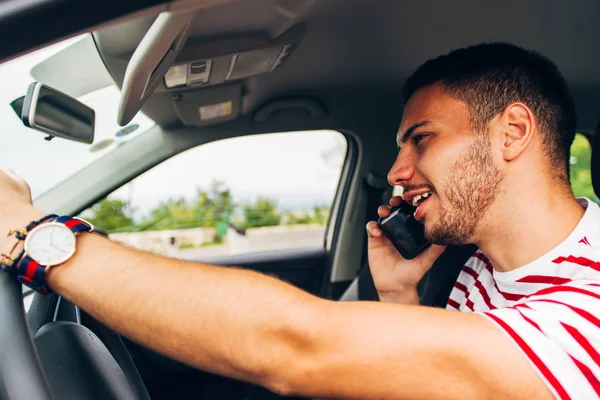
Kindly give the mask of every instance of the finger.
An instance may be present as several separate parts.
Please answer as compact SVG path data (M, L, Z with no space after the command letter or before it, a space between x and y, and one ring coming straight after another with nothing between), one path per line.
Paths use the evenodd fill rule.
M376 222L372 221L371 221L367 223L366 227L367 233L369 237L374 237L376 238L381 237L382 233L381 229L378 226Z
M446 246L432 244L430 247L423 252L423 259L428 263L433 264L434 261L443 253L446 248Z
M14 170L7 168L0 168L0 170L10 177L16 180L21 180L21 178L16 174Z
M395 207L400 206L403 201L402 197L398 196L393 196L395 197L390 198L389 204L391 205L389 206Z
M27 187L27 190L31 190L25 180L18 175L15 171L9 168L0 168L0 170L6 174L6 175L14 180L18 186L23 187Z
M10 178L14 180L16 185L30 195L28 196L31 197L31 189L27 182L22 178L13 170L9 168L0 168L0 172L4 173L5 174Z
M380 206L378 209L378 215L383 218L389 216L390 212L390 208L387 206Z

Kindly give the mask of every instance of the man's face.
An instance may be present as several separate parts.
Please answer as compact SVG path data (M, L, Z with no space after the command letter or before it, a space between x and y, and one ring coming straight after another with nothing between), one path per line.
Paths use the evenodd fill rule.
M421 200L414 217L424 223L426 237L430 242L438 244L462 244L471 242L486 212L493 203L498 193L503 177L501 173L495 166L487 132L473 132L466 104L446 94L440 85L431 85L416 92L410 99L405 108L397 139L400 150L397 158L388 175L390 184L403 187L405 200L410 202L417 195L427 192L425 200Z

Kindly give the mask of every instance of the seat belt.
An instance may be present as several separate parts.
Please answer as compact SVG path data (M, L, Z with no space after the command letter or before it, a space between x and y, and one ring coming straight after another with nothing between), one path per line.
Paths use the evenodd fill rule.
M365 178L364 182L367 195L366 213L367 221L376 221L379 217L377 211L378 207L383 203L383 194L390 186L386 179L378 178L373 172L369 172ZM368 263L368 242L365 236L361 260L361 268L358 279L358 296L359 300L369 300L378 301L379 299L373 280Z
M422 279L423 288L419 295L419 299L421 305L445 308L452 290L464 265L468 260L477 250L477 246L469 243L468 245L450 246L442 253Z

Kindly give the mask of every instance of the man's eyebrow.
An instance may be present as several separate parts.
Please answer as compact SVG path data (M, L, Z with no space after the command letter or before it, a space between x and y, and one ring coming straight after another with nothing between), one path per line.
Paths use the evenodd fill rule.
M408 128L402 136L400 140L401 141L397 143L399 149L401 147L400 143L405 143L413 132L418 128L429 125L433 122L426 120L425 121L421 121L413 124Z

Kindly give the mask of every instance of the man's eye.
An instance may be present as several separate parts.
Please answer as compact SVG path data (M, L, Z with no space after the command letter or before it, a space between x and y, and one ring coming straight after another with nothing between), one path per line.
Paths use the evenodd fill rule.
M418 146L421 142L427 135L421 134L413 136L413 142Z

